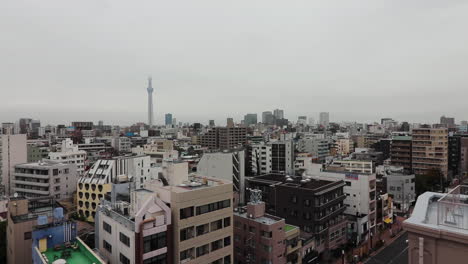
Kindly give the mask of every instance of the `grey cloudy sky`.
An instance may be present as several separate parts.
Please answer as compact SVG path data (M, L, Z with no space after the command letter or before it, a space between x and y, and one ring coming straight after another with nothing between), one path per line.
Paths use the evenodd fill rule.
M156 118L161 122L164 113L171 112L180 121L203 121L214 118L221 123L228 115L240 120L245 113L283 108L288 119L297 120L298 114L318 118L318 111L330 111L332 121L369 121L388 116L413 122L435 122L442 113L459 119L468 119L468 34L468 0L442 0L272 1L234 1L204 0L188 1L46 0L40 1L4 0L0 6L0 121L12 121L25 116L40 119L45 123L66 123L73 120L103 120L115 124L127 124L146 120L146 77L151 74L154 81Z

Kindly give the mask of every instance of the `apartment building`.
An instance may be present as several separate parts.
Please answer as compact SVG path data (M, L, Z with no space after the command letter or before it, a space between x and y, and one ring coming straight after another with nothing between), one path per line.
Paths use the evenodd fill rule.
M117 157L107 160L99 160L94 163L92 167L88 170L84 176L79 177L78 182L78 210L79 214L85 216L88 221L94 221L97 206L106 193L111 191L113 184L132 182L132 187L136 189L142 188L145 182L156 178L157 174L151 166L150 156L136 156L123 156Z
M139 147L133 148L131 151L140 155L144 154L145 155L149 155L154 163L158 164L162 164L164 160L177 159L178 157L178 152L174 148L173 140L163 139L151 139L148 144L143 145L143 148Z
M325 138L323 134L307 134L309 135L304 135L303 138L299 139L297 142L296 147L299 152L303 152L312 154L314 156L320 161L324 161L325 159L329 154L329 140Z
M146 264L173 263L171 247L172 243L171 224L171 209L163 202L158 198L154 192L144 189L138 189L130 193L130 201L125 201L119 200L114 197L109 200L102 200L102 202L98 207L95 218L95 244L101 254L106 257L110 263L119 263L134 264L141 263Z
M166 180L179 184L165 184L159 180L147 185L147 188L156 192L161 200L170 205L172 213L173 259L173 263L205 263L228 264L233 263L233 229L232 225L233 219L233 208L232 204L233 194L233 187L230 181L192 175L189 177L187 173L180 172L166 175L169 178L178 178Z
M272 164L272 150L271 146L263 143L248 145L246 149L247 151L247 160L246 164L247 168L246 173L247 176L266 174L271 172Z
M354 143L351 139L347 138L340 138L335 141L335 142L337 150L337 154L342 156L346 156L350 154L354 151ZM324 143L322 146L323 150L325 148Z
M406 171L411 172L412 170L412 136L394 136L391 142L390 153L391 165L395 166L399 166L403 167Z
M300 231L299 227L291 225L285 223L285 219L265 213L265 203L260 201L248 203L246 207L236 208L234 214L234 263L295 263L299 264L303 262L301 254L302 242L299 238Z
M74 145L71 139L68 138L62 141L61 150L58 152L49 152L49 158L50 160L62 162L67 163L76 164L78 173L79 175L83 175L85 170L85 163L87 156L87 151L79 150L77 145Z
M244 205L245 187L245 151L241 149L239 150L226 150L222 152L208 152L204 153L197 166L197 174L200 175L232 181L235 200L235 204L239 203Z
M72 198L73 194L76 190L76 186L78 177L78 173L76 169L76 164L69 164L48 160L44 160L40 162L20 164L15 166L12 183L13 187L13 192L24 197L31 198L45 196L51 196L58 200Z
M11 181L13 180L14 166L18 164L25 163L27 162L27 140L25 134L9 135L0 135L0 176L1 182L0 189L0 193L4 193L8 195L13 194L12 186Z
M329 171L329 167L325 167L324 169L315 171L307 175L308 176L314 179L330 181L344 181L345 185L343 189L346 198L344 201L345 208L344 213L347 217L349 230L356 234L356 243L367 240L372 232L375 234L376 220L376 176L374 173L358 172L353 172L343 167L340 172L336 167Z
M426 264L447 263L464 263L468 256L468 215L468 187L464 185L460 185L448 193L444 194L429 192L424 193L418 197L415 207L410 218L403 222L403 227L408 231L408 264L417 264L422 263Z
M216 127L211 129L207 132L201 136L201 141L200 139L201 146L206 147L210 149L232 149L237 147L242 146L248 141L246 136L247 132L247 127Z
M448 177L448 133L447 128L418 128L412 130L412 169L416 175L423 175L432 169L436 169L440 171L444 177Z
M311 239L315 239L315 251L322 252L328 249L333 249L337 248L346 242L346 227L347 223L343 213L345 210L344 201L346 197L343 191L345 184L343 180L313 180L309 178L294 176L287 176L279 174L269 174L261 176L251 177L246 179L248 188L260 190L262 194L262 199L265 203L266 213L285 219L286 223L297 226L303 231L304 235Z
M48 155L50 151L49 147L45 146L41 146L38 144L32 143L28 143L27 146L27 162L36 162L40 161L44 159L48 159Z
M119 153L126 153L131 152L132 143L129 137L113 137L111 141L111 146Z

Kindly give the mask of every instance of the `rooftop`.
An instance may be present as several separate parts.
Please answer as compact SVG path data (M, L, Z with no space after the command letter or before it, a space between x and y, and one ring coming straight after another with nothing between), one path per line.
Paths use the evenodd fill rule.
M271 225L277 223L281 221L284 221L284 219L273 215L265 214L263 216L255 218L252 218L248 217L246 208L237 208L240 210L236 212L233 214L241 217L251 219L249 220L264 224L265 225Z
M176 186L163 186L163 188L170 188L172 192L179 193L187 192L195 190L205 189L209 188L223 185L227 184L231 184L231 182L226 180L209 177L196 175L192 174L194 175L189 175L189 181L183 183Z
M337 181L332 181L312 179L303 178L302 176L289 176L281 174L267 174L259 176L253 177L248 178L248 181L260 182L272 185L273 184L281 184L282 186L302 188L307 189L319 191L321 189L330 187L337 184Z
M404 222L405 224L416 225L436 230L461 234L468 236L468 185L461 185L456 187L448 193L444 194L431 192L427 192L419 196L414 210L412 216Z
M65 259L67 264L94 264L105 263L86 246L84 244L79 238L75 243L76 247L75 249L71 248L67 248L63 245L61 245L60 249L56 250L53 248L48 248L43 254L47 259L48 263L52 263L58 259ZM69 257L65 257L67 254L68 251ZM72 245L74 244L72 241Z
M66 165L65 163L55 161L44 159L44 160L36 162L28 163L26 163L15 165L15 167L28 168L35 168L39 167L43 168L48 167L54 167Z

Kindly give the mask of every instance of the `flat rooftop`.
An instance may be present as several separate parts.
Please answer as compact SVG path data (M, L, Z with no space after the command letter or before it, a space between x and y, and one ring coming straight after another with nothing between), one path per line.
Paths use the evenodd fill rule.
M282 218L267 214L264 214L263 216L255 218L249 218L247 214L247 211L248 210L239 208L241 210L237 212L233 212L235 213L233 214L243 218L249 219L249 220L264 224L265 225L271 225L277 223L281 221L284 221L284 219Z
M185 182L182 184L175 186L164 186L161 188L167 188L174 192L179 193L187 192L191 191L196 190L206 189L219 186L228 184L232 184L232 182L230 181L216 178L208 177L197 175L189 175L189 181Z
M464 185L459 185L450 192L445 194L441 193L427 192L418 197L415 208L410 218L405 221L406 224L416 225L427 228L460 234L468 236L468 186Z
M39 168L37 167L44 168L54 167L58 166L67 165L66 163L59 162L51 160L44 159L44 160L36 162L28 163L24 163L16 165L15 166L15 167L26 168Z
M90 248L85 247L81 241L77 240L75 243L79 247L75 249L71 248L66 249L64 245L61 245L61 247L58 251L53 248L49 248L43 253L47 259L48 263L52 263L56 260L60 259L64 259L67 264L95 264L104 263L94 255L95 254L88 249ZM66 252L69 252L69 257L63 257ZM74 244L74 242L71 243Z
M306 189L317 190L337 184L337 181L331 181L323 180L311 179L307 181L301 176L289 176L281 174L266 174L261 176L251 177L247 178L248 181L258 182L262 182L268 184L280 184L284 186L293 187L298 187Z

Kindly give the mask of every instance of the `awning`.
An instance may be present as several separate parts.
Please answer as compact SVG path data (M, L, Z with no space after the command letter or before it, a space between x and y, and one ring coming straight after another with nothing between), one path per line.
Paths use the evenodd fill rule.
M392 219L390 218L386 218L385 217L384 222L388 224L392 223Z

